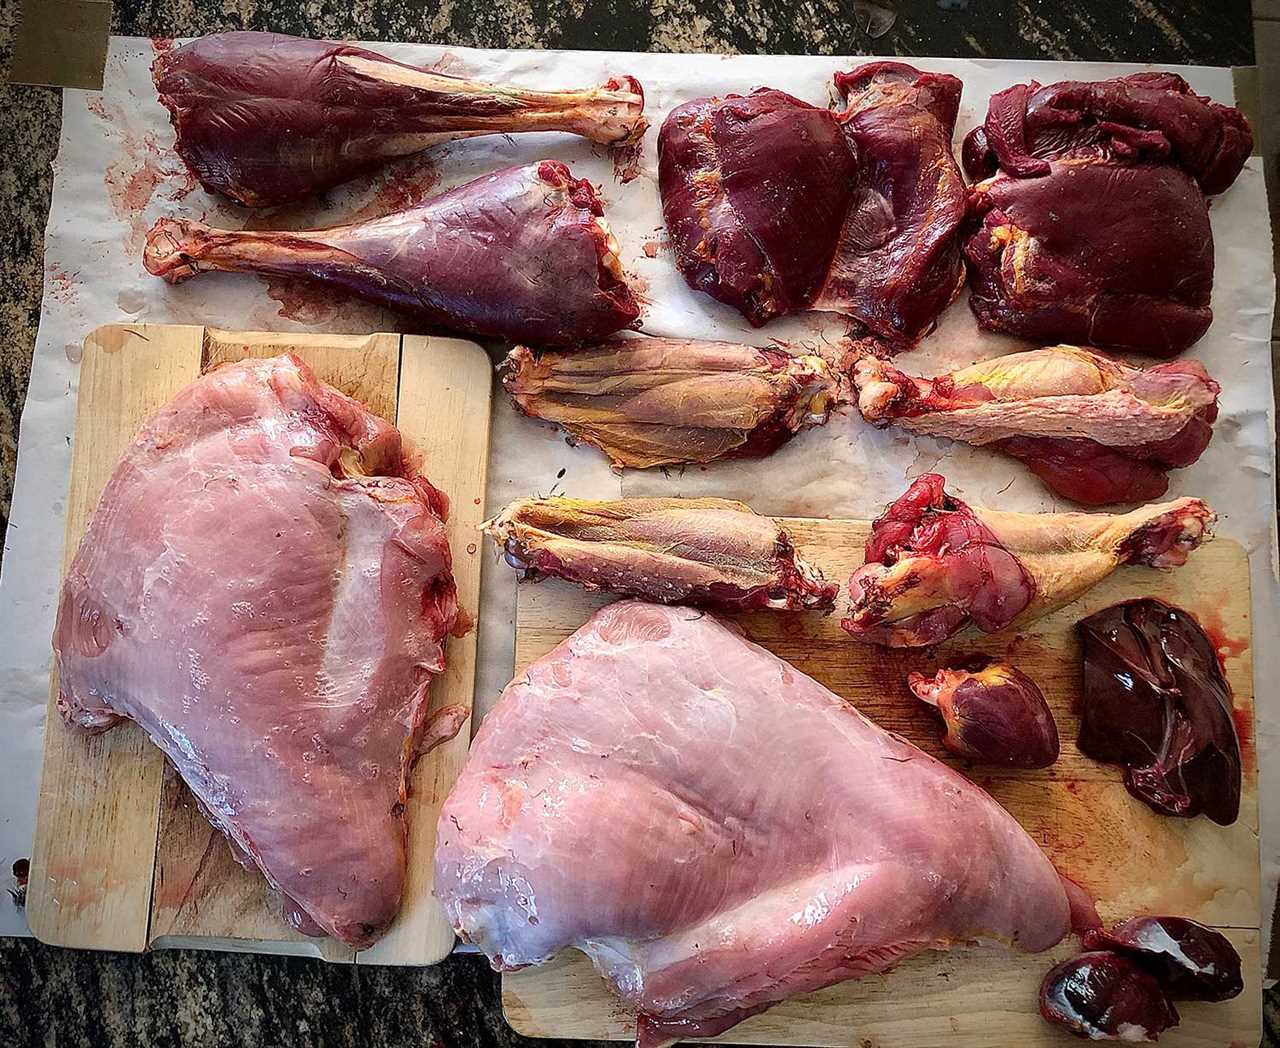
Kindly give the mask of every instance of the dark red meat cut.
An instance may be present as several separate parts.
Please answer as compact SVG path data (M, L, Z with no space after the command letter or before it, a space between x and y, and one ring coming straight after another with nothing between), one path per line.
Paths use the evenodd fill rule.
M1197 95L1181 76L1167 72L1145 72L1098 82L1064 81L1044 86L1035 83L1016 85L992 96L985 122L965 139L963 154L965 170L974 181L991 176L998 167L1016 177L1041 177L1049 172L1048 160L1086 154L1123 162L1160 161L1176 164L1194 178L1206 194L1220 193L1232 184L1252 151L1253 137L1249 122L1239 110Z
M774 89L759 89L751 95L696 99L671 111L659 134L659 180L665 218L680 266L690 286L737 308L757 327L784 313L813 309L846 313L894 345L908 344L925 334L958 290L964 274L957 243L965 208L963 181L950 149L961 85L955 77L925 73L901 63L880 62L835 77L842 108L825 111Z
M643 131L643 91L633 77L617 77L598 88L573 91L537 91L481 82L400 63L359 47L269 33L233 32L204 37L158 55L152 70L160 100L168 109L177 136L175 148L205 187L251 207L284 203L333 187L369 169L443 141L478 135L533 131L566 131L604 143L623 142Z
M161 219L149 232L143 260L148 272L176 284L207 270L243 271L303 278L331 286L410 315L434 327L546 345L564 345L596 341L634 322L640 310L618 264L618 246L603 219L603 207L588 181L575 179L565 164L549 160L488 174L408 209L350 225L311 231L220 230L192 220Z
M845 108L837 116L860 159L858 183L826 286L814 307L854 315L876 334L893 342L912 342L928 332L938 316L957 295L965 276L956 235L965 217L965 187L950 147L963 84L949 75L923 73L904 63L878 62L834 78Z
M807 308L821 290L839 241L857 170L857 158L831 114L778 90L760 89L750 95L695 99L672 110L659 133L659 179L664 215L680 267L690 285L740 310L755 327L777 316Z
M1220 825L1230 825L1238 817L1242 779L1241 753L1232 715L1232 694L1212 643L1191 614L1151 597L1113 605L1082 620L1076 625L1083 644L1084 673L1078 748L1096 760L1125 765L1124 782L1131 793L1161 814L1191 818L1202 813Z
M1103 81L1018 84L992 97L984 124L966 138L962 152L966 172L979 183L970 197L970 227L965 246L973 292L970 302L981 327L1035 340L1084 342L1169 357L1200 339L1210 324L1214 250L1204 194L1222 193L1235 180L1252 149L1252 131L1240 111L1196 95L1177 74L1150 72Z
M972 189L969 209L974 228L963 245L972 287L970 305L982 327L1046 343L1063 342L1129 349L1160 357L1172 357L1202 337L1212 320L1210 304L1214 272L1214 249L1206 202L1193 178L1171 165L1121 165L1091 156L1051 162L1044 177L1021 179L1002 173Z

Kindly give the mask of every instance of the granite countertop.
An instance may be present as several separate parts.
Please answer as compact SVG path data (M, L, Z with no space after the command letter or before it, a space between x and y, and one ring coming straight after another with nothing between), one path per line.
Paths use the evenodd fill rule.
M874 40L862 29L871 7L860 0L606 0L497 0L481 4L402 0L115 0L112 28L116 34L186 36L237 28L266 29L311 36L434 42L458 46L719 52L879 54L1143 61L1165 64L1248 65L1254 61L1250 0L881 0L898 16L890 29ZM0 1046L160 1048L179 1045L305 1048L506 1045L526 1042L508 1029L501 1016L496 977L478 956L457 956L432 969L417 970L329 965L308 960L169 950L143 956L60 951L28 940L0 940ZM58 90L0 85L0 140L9 142L9 162L0 173L0 526L6 525L16 457L17 427L27 385L43 284L43 244L60 123ZM20 5L0 4L0 60L7 67ZM1268 1029L1276 1028L1274 995L1269 995Z

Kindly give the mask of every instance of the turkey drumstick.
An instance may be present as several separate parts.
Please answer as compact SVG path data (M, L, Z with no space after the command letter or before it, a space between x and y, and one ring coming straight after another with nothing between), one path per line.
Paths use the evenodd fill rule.
M168 108L177 137L176 150L206 189L226 195L246 206L266 206L291 201L332 187L383 163L456 138L530 131L563 131L606 144L631 141L643 132L643 90L631 76L615 77L598 88L563 91L536 91L478 81L399 63L359 47L268 33L234 32L208 36L158 56L151 70L161 102Z
M206 270L245 271L304 278L338 288L435 325L468 333L548 345L563 345L600 339L635 321L640 311L618 263L618 246L603 218L603 208L588 181L573 178L567 166L556 161L544 161L491 173L413 207L359 223L312 231L239 231L214 229L196 221L162 219L149 231L143 262L149 272L176 284Z

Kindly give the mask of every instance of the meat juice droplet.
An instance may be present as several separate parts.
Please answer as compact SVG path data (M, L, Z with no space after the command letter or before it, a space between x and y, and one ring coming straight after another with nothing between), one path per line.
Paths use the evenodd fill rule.
M121 311L128 314L137 314L144 308L146 301L144 294L138 288L125 288L118 293L117 304Z
M79 364L83 357L83 343L67 343L65 347L65 354L68 361L74 364Z

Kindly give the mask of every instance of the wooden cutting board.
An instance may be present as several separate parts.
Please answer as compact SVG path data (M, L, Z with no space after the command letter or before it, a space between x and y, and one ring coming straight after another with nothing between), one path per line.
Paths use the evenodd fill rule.
M1183 1024L1160 1037L1161 1047L1257 1045L1261 1033L1260 884L1248 562L1240 545L1220 538L1193 554L1185 567L1169 573L1125 567L1071 605L1015 634L966 634L928 652L883 651L853 642L839 627L839 615L758 612L732 616L753 639L846 698L874 721L964 771L1011 811L1063 871L1092 891L1105 921L1146 913L1180 914L1222 928L1245 960L1246 990L1223 1004L1179 1004ZM1119 768L1093 762L1074 746L1079 721L1072 709L1080 678L1080 651L1072 626L1081 618L1118 601L1152 595L1192 611L1219 645L1233 690L1244 761L1244 786L1239 820L1231 826L1161 817L1126 792ZM788 1001L742 1023L719 1039L727 1042L872 1048L989 1048L993 1046L1065 1046L1079 1042L1038 1018L1037 989L1048 967L1080 949L1074 938L1042 956L1021 955L995 946L920 954L887 975L867 977ZM932 673L948 657L977 651L1006 658L1039 682L1056 716L1063 750L1055 766L1041 771L999 771L958 761L939 746L937 716L909 693L903 682L912 668ZM578 951L566 951L552 964L503 976L503 1001L506 1018L519 1033L537 1037L632 1039L635 1023ZM518 673L576 630L607 599L556 580L519 589L515 662ZM783 522L803 556L841 582L860 564L869 525L863 522L792 519ZM757 774L786 773L762 756Z
M126 724L91 738L65 729L55 708L56 678L52 683L27 911L36 938L55 945L131 951L167 945L317 955L333 960L422 965L439 962L455 944L452 930L430 892L437 811L466 758L469 729L424 757L414 769L408 806L408 876L402 912L388 934L371 949L358 954L336 940L305 938L285 924L263 878L238 866L222 836L200 814L180 778L136 725ZM64 568L73 556L103 487L142 421L211 365L294 351L318 376L394 423L423 455L425 474L452 499L448 530L460 606L473 616L477 613L482 559L477 528L483 517L492 369L484 350L470 341L387 334L359 336L221 331L205 327L137 324L101 327L85 340L67 514ZM474 630L447 643L447 671L432 684L432 707L472 704L477 639Z

